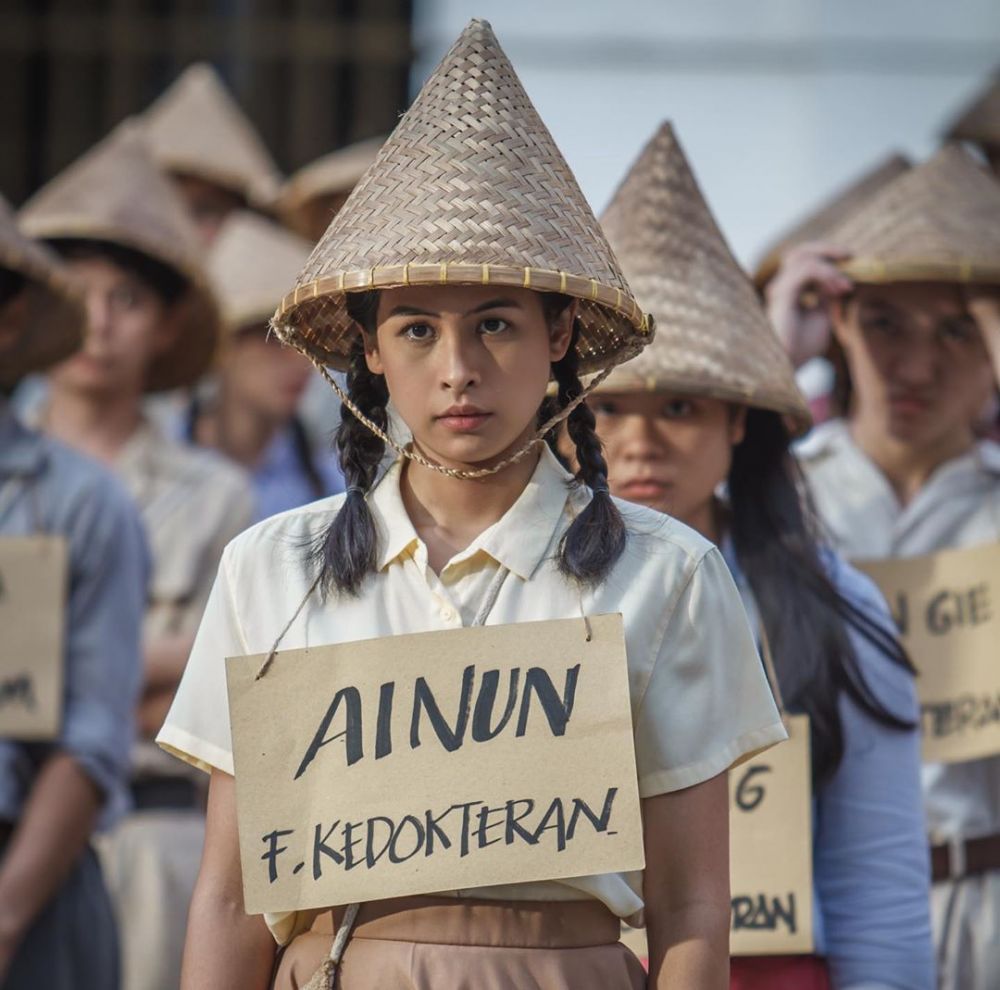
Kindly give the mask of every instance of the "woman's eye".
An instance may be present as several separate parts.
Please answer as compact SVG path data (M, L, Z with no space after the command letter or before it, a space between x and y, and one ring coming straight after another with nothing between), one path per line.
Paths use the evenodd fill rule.
M872 315L863 320L863 326L864 330L877 333L891 337L898 336L900 329L896 321L892 317L881 315Z
M663 407L663 417L671 419L685 418L693 412L693 405L690 400L682 399L676 399L666 403Z
M481 321L479 325L479 330L484 334L491 335L500 333L508 328L509 324L505 321L499 318L488 318Z
M110 294L110 301L113 306L120 309L128 309L134 307L139 301L139 294L133 287L125 285L114 288Z
M617 414L618 410L616 404L610 401L597 399L592 402L592 407L597 415L612 416Z
M420 323L411 324L404 328L403 335L408 339L415 341L428 341L433 335L433 330L429 325Z
M967 343L975 339L977 332L975 327L964 321L949 321L941 325L938 330L939 338L946 343Z

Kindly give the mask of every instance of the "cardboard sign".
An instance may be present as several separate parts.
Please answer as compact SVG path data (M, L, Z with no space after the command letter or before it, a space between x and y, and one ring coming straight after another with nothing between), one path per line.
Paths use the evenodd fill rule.
M762 955L805 954L813 952L812 818L809 720L805 715L786 716L789 741L730 771L731 955Z
M623 628L620 614L590 618L591 641L581 618L404 635L279 653L265 676L255 681L263 656L227 659L227 666L245 902L249 913L280 912L473 887L642 869L644 857Z
M67 575L67 548L63 538L46 536L0 538L0 677L0 738L28 741L44 741L56 738L60 732L63 702L64 613Z
M958 762L1000 754L1000 544L989 544L963 550L948 550L920 557L856 563L879 585L894 616L901 638L919 672L916 683L922 711L923 755L927 762Z

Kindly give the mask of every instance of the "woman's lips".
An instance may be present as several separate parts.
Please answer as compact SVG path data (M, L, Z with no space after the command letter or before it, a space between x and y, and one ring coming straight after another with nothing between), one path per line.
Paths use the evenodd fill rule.
M448 429L458 433L465 433L474 432L478 429L491 417L492 413L472 408L466 409L452 409L437 417L437 421Z
M898 414L910 416L920 415L928 410L931 404L928 400L920 396L912 395L898 395L890 398L890 406L893 411Z
M638 479L627 482L619 487L618 494L625 499L640 501L662 498L669 490L670 486L666 483L653 479Z

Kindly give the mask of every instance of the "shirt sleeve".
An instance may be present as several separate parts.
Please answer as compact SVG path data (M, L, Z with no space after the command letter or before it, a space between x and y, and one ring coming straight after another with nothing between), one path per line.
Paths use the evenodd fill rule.
M683 789L707 780L787 738L761 664L738 591L718 550L712 547L693 568L668 617L656 660L638 709L635 730L636 753L640 796L648 797Z
M66 622L65 708L60 743L98 787L106 800L102 825L124 809L123 785L128 776L131 747L134 737L134 711L142 680L141 630L150 570L150 559L141 520L131 501L110 477L90 491L70 524L70 567Z
M920 779L920 743L918 730L903 731L880 724L844 694L840 703L845 749L836 774L818 791L814 856L814 875L826 953L835 987L847 989L887 986L904 990L933 990L934 964L929 915L929 864ZM913 675L890 660L863 636L851 629L852 644L865 679L882 704L893 713L916 722L919 714ZM889 613L872 583L840 562L837 582L841 592L889 632L894 632Z
M223 554L216 579L211 591L185 671L171 707L156 740L161 747L188 763L208 773L214 768L234 774L225 665L226 657L244 655L249 652L239 621L234 599L230 572L232 552L231 545Z

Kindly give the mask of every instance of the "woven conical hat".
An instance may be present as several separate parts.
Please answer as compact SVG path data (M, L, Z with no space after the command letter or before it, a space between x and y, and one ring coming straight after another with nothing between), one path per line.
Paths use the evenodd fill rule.
M16 272L27 279L28 307L23 331L12 348L0 354L0 389L9 389L27 374L45 369L69 356L80 346L85 318L83 306L69 277L58 257L43 245L26 237L18 228L12 210L0 195L0 267Z
M582 370L596 370L614 362L649 338L649 329L575 180L486 21L473 20L441 62L328 229L276 315L275 325L285 339L322 363L343 369L353 336L359 331L344 307L344 292L408 284L490 284L562 292L579 298L582 329L579 345Z
M234 332L248 325L268 322L276 306L309 257L312 245L271 221L249 211L238 211L227 218L210 250L208 258L208 271L219 300L226 332Z
M941 149L928 161L896 179L830 233L829 239L852 254L841 267L852 278L861 282L928 281L1000 283L1000 183L973 161L961 147L953 145Z
M795 383L793 369L765 315L751 282L734 258L708 206L669 123L664 123L641 153L614 196L602 218L603 226L641 305L652 313L657 325L656 340L637 357L615 369L600 390L666 390L711 397L769 409L792 418L800 430L809 427L809 410Z
M141 117L154 158L167 171L196 176L236 192L253 205L266 206L272 203L279 189L281 175L272 157L250 121L233 98L214 69L208 63L198 63L189 67L147 110Z
M321 157L298 170L284 184L278 198L278 210L289 226L304 236L308 236L311 222L310 209L317 198L349 193L362 177L374 160L385 139L385 135L356 143Z
M765 252L756 269L754 280L759 287L764 286L777 271L785 254L795 246L811 241L826 240L830 232L847 217L854 214L880 190L911 168L913 164L902 154L894 153L867 170L790 229L785 231Z
M195 383L211 363L218 337L218 314L215 299L202 274L204 259L197 231L188 217L182 201L152 159L138 129L128 121L47 184L21 210L19 220L24 231L31 236L54 241L70 239L105 241L129 247L173 268L188 280L190 288L178 303L180 326L177 342L157 359L150 369L148 391L166 390Z
M1000 73L992 78L990 82L959 115L945 133L948 138L954 140L966 140L987 147L1000 147Z

